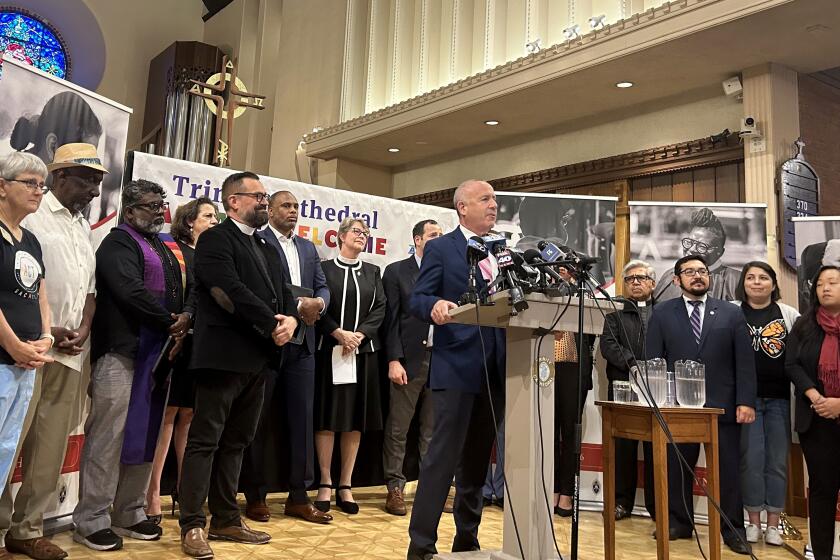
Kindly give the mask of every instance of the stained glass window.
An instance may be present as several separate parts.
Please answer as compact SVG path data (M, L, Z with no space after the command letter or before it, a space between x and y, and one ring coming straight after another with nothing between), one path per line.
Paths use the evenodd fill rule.
M50 26L33 15L17 10L0 10L0 53L4 53L44 71L61 78L67 78L69 63L64 44L57 32Z

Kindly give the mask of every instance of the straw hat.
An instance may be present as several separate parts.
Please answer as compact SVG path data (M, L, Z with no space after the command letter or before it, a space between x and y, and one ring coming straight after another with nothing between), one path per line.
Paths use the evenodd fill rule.
M107 169L103 166L94 146L87 143L71 143L60 146L55 152L53 162L47 166L49 172L51 173L56 170L72 167L86 167L107 173Z

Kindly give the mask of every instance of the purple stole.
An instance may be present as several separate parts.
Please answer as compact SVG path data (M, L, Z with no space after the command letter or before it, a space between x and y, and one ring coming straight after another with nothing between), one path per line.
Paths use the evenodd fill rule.
M128 465L136 465L153 461L158 437L168 396L169 382L159 385L154 384L153 367L163 348L169 333L151 329L141 324L139 331L139 340L134 366L134 372L124 433L123 445L121 453L121 463ZM164 307L166 302L165 292L166 288L162 257L157 254L146 239L128 224L124 223L117 227L129 234L137 244L143 256L144 263L143 276L145 289ZM169 234L157 234L164 243L170 239Z

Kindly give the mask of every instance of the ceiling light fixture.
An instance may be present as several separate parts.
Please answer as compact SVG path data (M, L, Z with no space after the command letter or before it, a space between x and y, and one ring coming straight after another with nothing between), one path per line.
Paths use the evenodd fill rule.
M616 87L624 89L629 88L634 86L634 82L624 81L623 82L619 82L615 84Z
M580 38L580 27L577 23L575 25L565 28L562 32L567 41L570 41L577 38Z
M392 153L396 153L400 152L400 149L395 147L391 147L390 149L389 147L387 151Z
M592 30L597 29L605 27L605 21L606 15L602 13L602 15L590 17L588 20L589 25Z
M500 124L500 122L496 120L488 120L483 122L485 123L483 124L490 126L495 126L499 124Z

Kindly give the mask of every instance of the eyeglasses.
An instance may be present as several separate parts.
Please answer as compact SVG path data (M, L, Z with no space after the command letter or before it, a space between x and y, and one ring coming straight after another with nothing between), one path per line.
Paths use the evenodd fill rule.
M680 274L689 277L700 276L704 276L702 277L708 276L709 272L707 268L703 268L695 269L690 268L686 269L680 270Z
M651 277L647 275L630 275L623 278L624 282L629 284L634 283L642 283L647 280L651 280Z
M369 232L359 228L352 228L351 227L350 232L357 236L368 237L370 236Z
M39 182L33 179L24 180L10 179L3 179L9 182L14 182L22 184L30 190L34 192L39 191L43 194L46 194L50 190L48 186L43 182Z
M259 204L269 199L269 194L262 192L255 192L251 193L247 192L238 192L232 194L242 196L247 196L253 198Z
M143 203L139 203L128 206L131 208L143 208L155 213L165 210L169 208L169 203L165 201L161 201L159 202Z
M717 246L709 244L686 237L681 240L682 247L687 251L691 251L693 247L693 254L704 255L708 253L712 250L717 248Z

